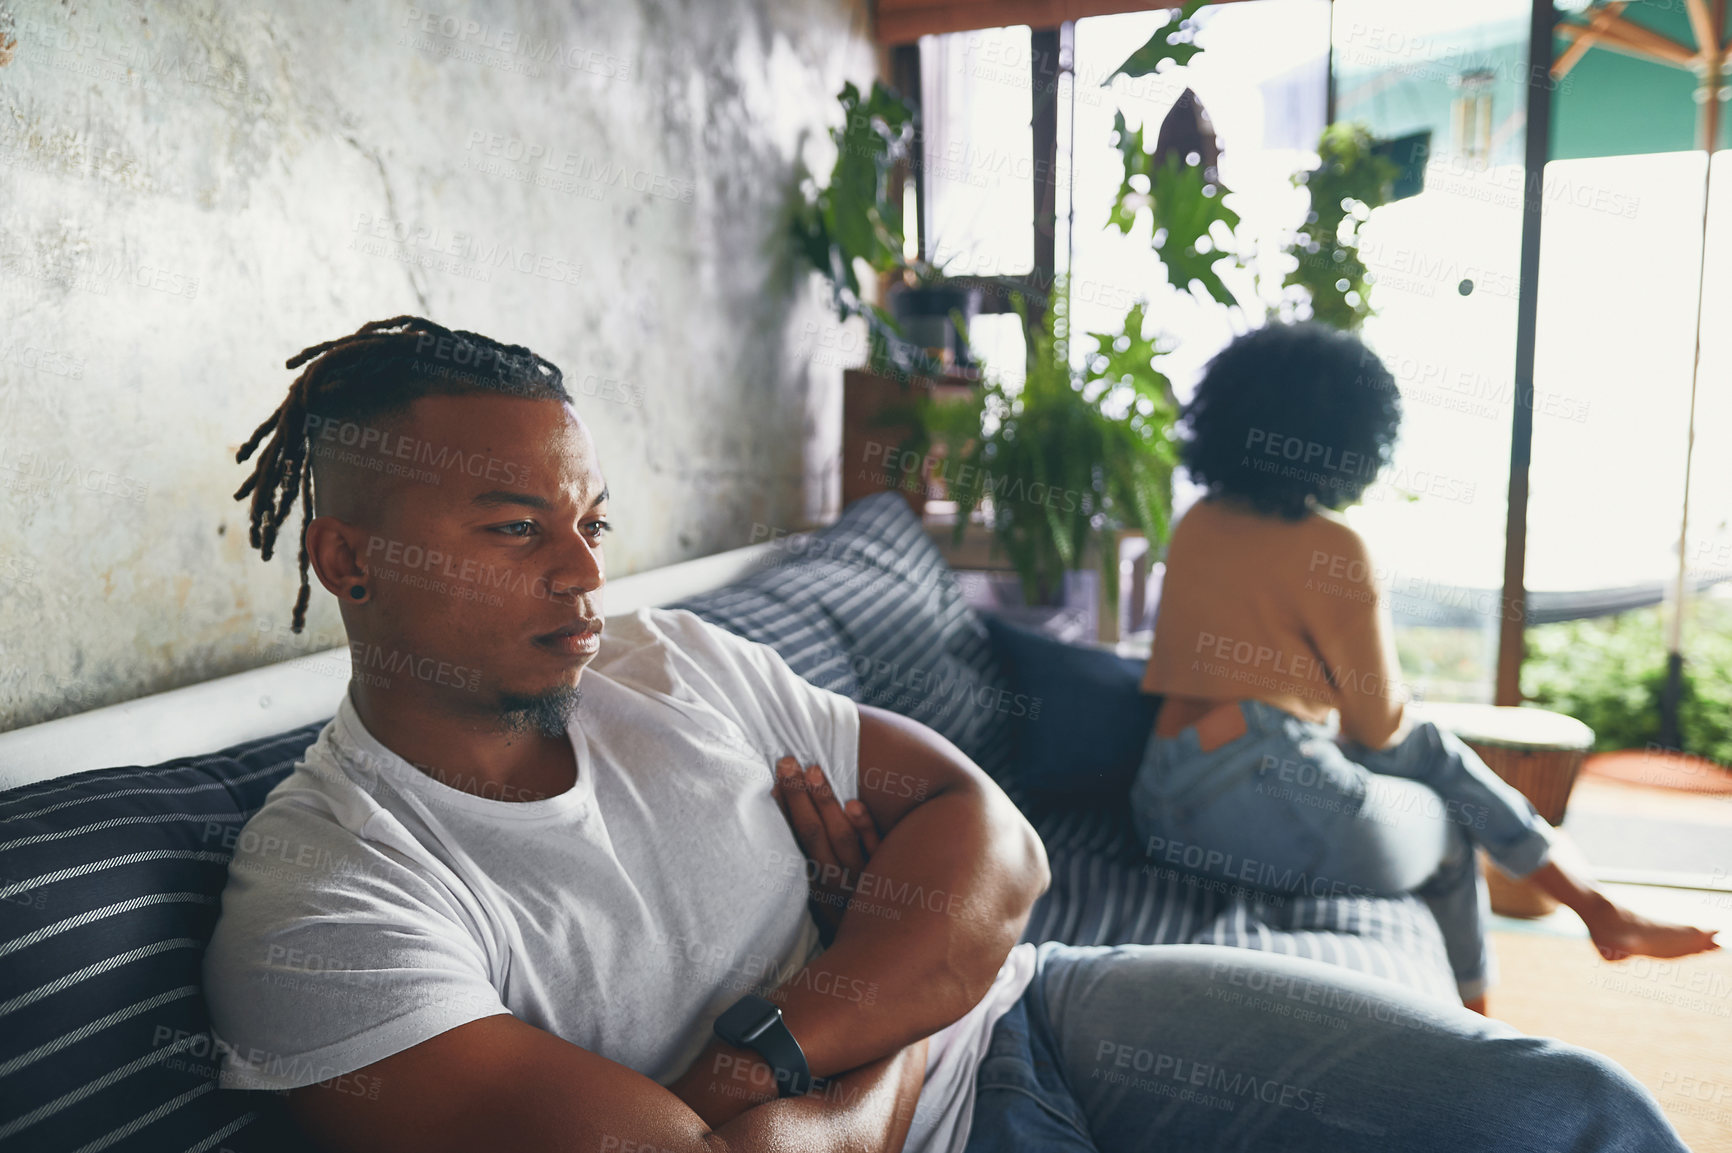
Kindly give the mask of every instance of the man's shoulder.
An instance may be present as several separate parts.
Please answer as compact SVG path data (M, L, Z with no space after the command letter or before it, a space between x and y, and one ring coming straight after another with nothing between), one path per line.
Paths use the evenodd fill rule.
M263 805L242 825L225 833L225 846L233 852L223 903L223 917L244 911L249 917L281 915L290 905L311 910L342 903L346 895L368 900L390 899L386 895L403 890L405 879L430 862L427 851L367 786L365 766L347 768L337 755L329 726L293 770L268 793Z
M687 609L645 607L621 616L617 633L611 617L603 632L602 651L590 667L603 678L630 692L650 698L683 702L749 726L766 711L814 709L820 695L789 666L777 649L713 623Z
M609 640L615 642L613 648L617 651L656 644L676 643L685 636L704 635L717 628L689 609L660 606L641 606L627 613L607 616L604 628L602 656L609 652Z
M589 667L613 680L638 681L647 669L657 670L661 675L652 675L650 687L661 689L665 673L679 664L708 666L729 649L749 643L686 609L644 606L617 617L609 616L604 627L600 649Z
M250 830L299 828L326 831L335 836L357 833L380 805L367 792L366 765L347 767L339 734L339 718L333 717L298 759L292 770L268 792L264 802L241 829Z
M226 846L232 850L224 913L287 901L314 903L360 876L380 874L387 861L381 847L363 833L384 808L334 766L303 763L273 789L262 806L243 825L227 833Z

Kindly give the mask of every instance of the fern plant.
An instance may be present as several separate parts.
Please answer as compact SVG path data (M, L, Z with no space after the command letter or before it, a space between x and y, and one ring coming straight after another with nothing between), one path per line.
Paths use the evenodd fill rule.
M1068 571L1081 567L1091 541L1098 547L1104 605L1118 600L1117 531L1141 530L1157 548L1167 540L1171 511L1171 477L1179 456L1173 429L1178 410L1168 381L1152 362L1165 351L1143 337L1143 306L1133 308L1121 333L1089 333L1095 346L1080 370L1071 365L1068 297L1061 277L1040 325L1034 327L1026 379L1010 384L988 366L986 384L964 403L919 399L915 433L903 458L926 460L933 449L941 449L938 475L958 507L954 540L959 544L974 509L982 508L995 540L1016 569L1027 604L1050 602ZM1013 303L1027 325L1026 304L1019 295Z

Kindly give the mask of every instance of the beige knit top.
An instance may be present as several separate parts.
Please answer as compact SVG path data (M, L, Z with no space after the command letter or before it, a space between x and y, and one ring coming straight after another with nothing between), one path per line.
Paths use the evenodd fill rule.
M1341 734L1378 748L1399 728L1407 692L1401 680L1387 605L1382 600L1370 555L1358 533L1336 514L1318 510L1294 522L1259 513L1227 498L1210 498L1193 505L1176 527L1169 545L1152 650L1142 682L1143 692L1218 701L1256 698L1308 720L1326 723L1331 709L1339 709Z

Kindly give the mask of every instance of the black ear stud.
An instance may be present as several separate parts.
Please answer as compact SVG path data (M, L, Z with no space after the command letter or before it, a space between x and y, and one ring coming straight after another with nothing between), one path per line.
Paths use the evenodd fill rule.
M350 596L356 600L360 600L364 598L366 594L364 586L358 584L352 586L350 590Z

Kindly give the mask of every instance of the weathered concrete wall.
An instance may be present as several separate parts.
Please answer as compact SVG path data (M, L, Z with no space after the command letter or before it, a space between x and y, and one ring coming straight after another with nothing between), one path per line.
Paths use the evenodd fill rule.
M783 237L801 163L827 171L836 90L873 72L862 0L455 0L445 8L307 0L141 4L118 0L0 0L0 114L0 730L35 722L343 643L335 602L315 583L306 635L286 632L296 589L296 510L269 564L248 546L245 507L231 496L250 470L233 453L287 390L286 356L373 319L411 312L529 346L561 366L599 442L611 492L610 574L618 575L748 543L754 524L792 526L835 515L841 372L805 356L802 336L826 321L821 289L795 262Z

